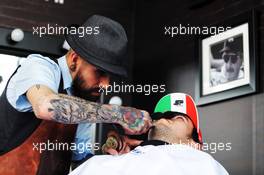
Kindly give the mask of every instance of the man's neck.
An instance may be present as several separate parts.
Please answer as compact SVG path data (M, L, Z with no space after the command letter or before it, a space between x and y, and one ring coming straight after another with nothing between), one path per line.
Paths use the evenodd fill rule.
M192 138L180 139L163 138L162 138L153 138L148 140L152 140L156 141L157 140L163 142L167 144L172 144L170 145L177 144L186 145L198 150L201 150L201 146L203 145L200 144L195 142Z
M190 138L184 138L184 139L169 137L155 137L148 140L158 140L169 143L170 144L188 144L192 142L193 140Z

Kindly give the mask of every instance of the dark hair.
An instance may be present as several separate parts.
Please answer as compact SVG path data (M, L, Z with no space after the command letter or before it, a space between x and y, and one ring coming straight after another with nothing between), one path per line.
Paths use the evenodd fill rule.
M192 138L196 143L202 144L199 139L199 134L198 136L197 130L198 129L194 128L193 127Z
M152 119L155 120L162 119L160 118L170 119L177 115L183 116L186 117L190 117L187 115L182 113L176 112L168 111L163 113L159 112L153 113L151 116ZM192 133L192 139L196 142L202 144L199 140L199 136L197 132L197 130L194 126Z
M151 117L153 120L157 120L163 118L170 119L176 116L177 115L185 116L189 117L185 114L177 112L168 111L163 113L161 112L157 112L152 114Z

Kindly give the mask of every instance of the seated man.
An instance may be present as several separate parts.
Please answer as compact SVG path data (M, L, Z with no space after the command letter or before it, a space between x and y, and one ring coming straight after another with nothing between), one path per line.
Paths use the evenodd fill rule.
M242 43L242 39L243 38L240 37L236 38L230 38L224 42L223 48L219 51L222 59L216 60L218 59L211 59L211 70L210 74L211 74L210 78L210 82L211 86L215 86L221 84L226 83L243 78L244 78L243 62L243 58L242 47L243 47Z
M137 143L126 137L124 137L118 141L118 148L115 150L104 147L106 152L113 154L117 153L120 155L109 155L95 156L84 163L71 173L70 175L84 175L88 174L97 175L159 175L163 174L170 175L195 175L199 174L206 175L227 175L227 172L213 157L199 149L202 143L201 132L199 128L199 120L197 110L192 98L188 95L180 93L172 93L161 98L156 106L154 115L153 116L153 126L149 131L148 136L148 140L141 143L134 150L130 151L131 146Z

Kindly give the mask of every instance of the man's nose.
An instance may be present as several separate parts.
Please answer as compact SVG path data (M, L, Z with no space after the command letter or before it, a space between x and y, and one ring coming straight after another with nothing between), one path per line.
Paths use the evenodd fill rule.
M101 87L105 87L109 86L110 81L110 77L108 76L102 76L104 77L100 77L100 85Z
M230 58L226 64L226 67L229 68L231 67L231 60Z

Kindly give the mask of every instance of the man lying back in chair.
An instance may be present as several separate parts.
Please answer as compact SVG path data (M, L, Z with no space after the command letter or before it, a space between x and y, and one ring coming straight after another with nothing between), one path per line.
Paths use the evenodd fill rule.
M163 174L170 175L195 175L199 174L206 175L228 175L227 171L210 155L200 150L202 143L202 138L201 131L199 128L199 119L196 106L192 98L188 95L181 93L172 93L174 94L169 94L160 99L152 116L153 122L153 126L149 131L148 136L148 140L142 142L130 139L126 136L118 137L115 133L111 135L112 138L117 137L117 144L106 144L104 147L104 151L112 155L95 156L84 163L74 171L70 175L82 175L86 174L109 175L159 175ZM132 146L140 145L133 149L131 152Z

